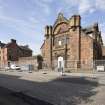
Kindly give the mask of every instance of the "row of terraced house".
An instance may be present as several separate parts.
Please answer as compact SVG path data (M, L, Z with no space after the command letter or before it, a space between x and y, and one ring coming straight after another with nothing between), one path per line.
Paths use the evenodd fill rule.
M7 43L2 43L0 40L0 68L5 68L3 67L8 66L8 68L11 64L12 63L19 61L19 58L24 57L31 57L32 55L32 50L27 46L29 45L21 46L23 45L18 45L15 39L11 39L11 41L10 42L6 44Z

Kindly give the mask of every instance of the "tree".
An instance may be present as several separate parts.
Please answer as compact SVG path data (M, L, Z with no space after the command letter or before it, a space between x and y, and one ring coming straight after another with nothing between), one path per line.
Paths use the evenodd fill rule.
M41 55L37 55L38 68L38 69L42 69L42 67L43 57Z

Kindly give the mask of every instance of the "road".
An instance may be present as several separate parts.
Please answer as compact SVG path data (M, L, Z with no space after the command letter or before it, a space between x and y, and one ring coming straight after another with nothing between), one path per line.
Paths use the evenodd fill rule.
M51 104L50 104L44 101L40 100L36 98L33 98L23 94L24 93L17 93L16 91L16 93L8 89L1 87L0 88L0 105L53 105Z
M29 104L25 102L21 99L17 97L13 96L11 91L5 88L1 87L0 88L0 105L29 105Z
M7 92L4 94L8 93L8 95L6 95L5 94L4 99L10 95L11 99L11 100L8 101L17 100L16 102L25 103L21 105L24 105L28 104L31 105L35 105L35 102L40 102L44 103L42 105L49 105L49 103L50 103L54 105L105 105L105 91L104 93L105 87L105 73L90 74L76 73L69 73L64 76L61 76L59 73L55 72L35 72L31 73L23 72L12 71L14 72L6 71L8 72L2 71L0 71L0 86L7 88L11 90L12 90L12 95ZM2 93L1 97L2 97L4 93ZM40 105L39 103L36 105L38 105ZM14 105L18 105L16 104L12 104ZM0 105L2 105L1 103ZM3 105L5 105L4 103ZM8 103L7 105L9 105ZM34 98L31 98L32 97ZM22 104L19 104L20 105Z

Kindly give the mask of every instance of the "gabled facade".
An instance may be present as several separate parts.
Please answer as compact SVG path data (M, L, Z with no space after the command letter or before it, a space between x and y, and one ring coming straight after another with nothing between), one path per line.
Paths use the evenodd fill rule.
M90 68L90 70L93 66L93 61L97 59L102 59L102 50L103 44L101 34L100 30L99 32L98 24L96 22L93 26L86 28L82 28L81 25L81 18L79 15L75 15L70 18L71 19L67 19L62 15L64 14L60 13L59 14L53 26L46 26L45 29L45 39L43 45L41 46L41 50L43 58L46 63L47 67L50 68L54 69L59 65L58 63L58 59L61 57L64 61L64 67L67 68L77 68L77 69L82 67L83 68Z

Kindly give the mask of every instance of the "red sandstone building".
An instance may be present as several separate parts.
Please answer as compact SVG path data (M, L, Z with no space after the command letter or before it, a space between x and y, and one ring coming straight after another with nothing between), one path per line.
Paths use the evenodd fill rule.
M94 60L99 60L103 59L103 52L105 47L103 47L103 43L100 30L99 29L98 24L96 23L89 27L85 28L84 29L81 25L81 18L79 15L75 15L68 19L65 18L62 13L60 13L57 18L53 26L46 26L45 31L45 39L43 45L41 46L41 50L44 62L46 66L46 67L54 69L58 67L63 61L64 63L64 65L63 66L69 70L71 70L68 68L73 68L80 69L78 68L88 69L92 69Z
M32 56L32 50L27 46L19 46L16 42L16 40L12 39L10 40L12 41L7 44L1 43L0 41L0 67L2 68L6 66L10 66L11 63L14 62L18 61L19 57L28 57Z

